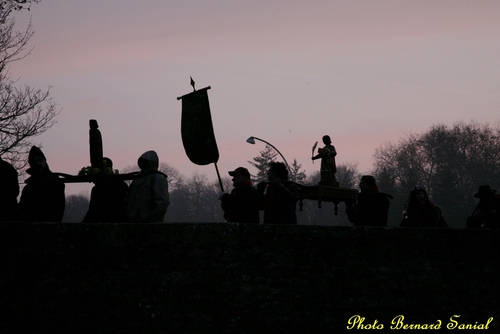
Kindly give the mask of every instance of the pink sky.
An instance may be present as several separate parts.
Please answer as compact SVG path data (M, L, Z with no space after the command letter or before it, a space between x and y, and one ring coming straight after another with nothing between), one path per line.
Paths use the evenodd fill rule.
M151 149L156 150L161 160L176 168L188 178L196 171L216 180L214 166L196 166L188 160L183 150L180 133L181 103L176 98L191 91L188 77L193 76L197 88L208 86L214 127L220 153L219 168L222 175L238 166L250 167L247 161L258 155L264 144L249 145L245 141L250 136L261 137L279 148L290 164L295 158L308 173L320 168L310 161L311 146L325 134L330 135L338 152L337 163L357 163L361 172L370 171L374 149L389 141L396 142L411 132L421 133L437 122L451 125L460 120L495 123L500 120L500 2L493 0L462 1L458 0L274 1L194 1L80 1L44 0L30 10L16 15L20 28L30 17L36 33L29 45L34 48L30 56L10 67L12 75L24 83L42 88L52 85L52 96L62 110L54 127L35 140L41 144L53 171L76 174L81 167L89 165L88 142L88 119L97 119L103 136L105 154L111 158L118 169L135 164L140 154ZM67 185L67 194L78 193L83 186Z

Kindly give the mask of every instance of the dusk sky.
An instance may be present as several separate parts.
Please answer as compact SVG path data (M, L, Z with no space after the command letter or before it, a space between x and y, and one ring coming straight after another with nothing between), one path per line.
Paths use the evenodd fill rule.
M188 178L196 171L216 180L214 165L198 166L189 161L183 149L180 132L181 104L177 97L191 92L190 75L196 81L196 88L211 86L209 93L213 124L220 154L218 166L222 176L228 176L227 171L242 165L255 172L248 162L266 147L264 143L248 144L246 138L255 136L268 141L278 148L290 164L295 158L308 173L318 170L320 164L311 162L311 147L325 135L330 135L338 153L337 164L356 163L361 172L371 171L375 149L388 142L396 142L411 133L425 132L434 124L452 125L458 121L496 124L500 119L500 0L322 0L294 1L257 0L251 1L233 0L199 1L191 0L109 1L44 0L27 11L15 14L20 29L31 19L35 33L28 46L34 48L28 57L12 65L9 71L20 83L43 88L51 86L51 94L61 111L54 126L35 140L42 148L53 171L74 174L89 164L88 121L96 118L103 136L104 154L112 159L117 169L136 164L138 157L147 150L156 150L161 162L166 162ZM66 194L77 193L82 187L69 183Z

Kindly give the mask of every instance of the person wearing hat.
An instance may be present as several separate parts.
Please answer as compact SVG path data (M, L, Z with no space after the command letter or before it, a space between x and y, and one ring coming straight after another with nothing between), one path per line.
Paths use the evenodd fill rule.
M227 172L232 176L233 188L230 194L224 193L221 197L221 207L224 212L224 217L227 222L250 223L259 224L259 197L256 189L253 187L248 169L243 167L239 167L232 171Z
M53 222L61 222L64 214L65 206L65 186L58 176L50 170L43 152L38 147L33 146L29 152L28 161L30 167L26 172L31 176L25 181L26 185L23 188L19 204L20 212L22 221Z
M473 197L480 199L471 216L468 217L466 223L467 228L500 228L500 196L496 194L496 190L491 189L490 185L480 185L478 191Z
M379 188L376 184L374 176L366 175L361 178L359 185L360 189L357 202L354 204L350 203L346 203L346 213L349 220L352 223L356 226L387 226L388 212L390 204L389 198L394 198L388 194L379 192Z
M403 213L403 219L400 224L401 227L449 227L443 217L441 208L437 206L430 200L426 191L422 186L416 185L411 191L408 199L405 204L405 210Z

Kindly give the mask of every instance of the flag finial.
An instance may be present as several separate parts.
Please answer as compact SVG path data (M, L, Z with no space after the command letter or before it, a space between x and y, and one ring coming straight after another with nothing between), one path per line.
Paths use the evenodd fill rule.
M193 91L196 91L195 86L195 82L190 75L190 83L193 88Z

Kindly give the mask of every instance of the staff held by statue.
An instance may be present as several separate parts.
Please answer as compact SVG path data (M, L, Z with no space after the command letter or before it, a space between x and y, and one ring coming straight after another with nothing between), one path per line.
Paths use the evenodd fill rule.
M318 142L316 141L312 148L312 158L314 158L314 153L317 146ZM312 159L313 163L314 165L314 159Z

